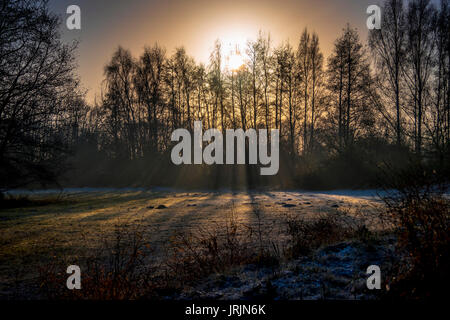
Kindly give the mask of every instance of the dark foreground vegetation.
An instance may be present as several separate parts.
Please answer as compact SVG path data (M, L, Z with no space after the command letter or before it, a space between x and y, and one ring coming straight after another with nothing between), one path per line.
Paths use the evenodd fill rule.
M251 283L248 292L242 292L240 281L227 285L236 287L235 299L282 298L274 286L270 290L270 282L280 278L279 274L286 269L287 262L300 258L313 261L316 249L348 240L348 246L368 247L362 242L369 233L366 229L363 234L361 229L352 229L348 226L336 225L336 219L330 216L325 216L314 222L304 221L290 217L286 221L288 239L292 241L293 245L286 241L286 246L278 247L275 242L271 242L266 230L263 231L265 235L259 234L255 228L238 222L231 217L227 224L209 228L204 228L187 233L175 234L167 249L167 256L160 262L149 267L147 255L151 255L151 245L146 244L138 232L127 230L122 226L117 230L115 239L103 247L101 251L79 262L88 273L83 279L83 289L75 292L66 290L61 284L66 280L65 268L68 261L55 262L49 265L42 266L39 281L41 292L46 298L55 299L165 299L227 298L219 294L214 296L215 291L220 291L222 285L226 287L225 283L244 270L251 270L258 274L249 279ZM332 280L328 283L321 270L311 270L307 273L316 274L327 290L334 290ZM348 292L347 299L363 294L363 298L373 297L361 285L360 292ZM304 289L298 282L294 290L297 300ZM307 275L302 273L297 265L294 276L298 279ZM208 284L202 296L195 288ZM259 282L263 282L263 287L258 287ZM305 292L305 298L312 297Z
M450 201L448 193L448 180L443 180L439 173L425 170L419 165L402 171L398 174L386 178L386 186L396 191L384 198L387 208L385 217L394 227L394 231L397 235L398 247L398 255L402 261L396 265L388 281L392 284L391 297L416 298L426 297L431 298L443 298L446 294L445 284L450 280L446 270L450 268Z

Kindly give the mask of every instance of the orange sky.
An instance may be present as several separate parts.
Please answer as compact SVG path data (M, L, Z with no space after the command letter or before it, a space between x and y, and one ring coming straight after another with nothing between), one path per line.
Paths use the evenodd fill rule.
M139 56L145 45L152 45L155 41L167 48L170 55L177 46L185 45L187 52L198 61L207 63L215 39L219 38L223 41L243 45L247 39L254 39L259 31L270 32L274 46L287 39L295 47L302 30L306 27L318 33L322 49L327 56L335 40L347 22L358 29L364 41L367 35L366 22L367 17L366 8L371 4L377 4L379 0L278 0L274 1L262 0L187 0L133 0L119 1L97 0L50 0L50 9L63 18L68 17L65 13L67 6L74 4L80 5L82 17L82 29L78 31L69 31L63 26L63 40L79 39L80 43L78 51L79 74L83 85L88 91L88 101L92 102L100 92L100 85L103 78L103 68L115 49L120 45L131 50L135 57Z

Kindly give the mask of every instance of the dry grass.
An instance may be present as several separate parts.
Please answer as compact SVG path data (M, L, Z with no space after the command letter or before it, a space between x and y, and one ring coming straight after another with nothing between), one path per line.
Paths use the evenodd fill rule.
M38 279L41 293L48 299L77 299L100 300L124 300L135 299L150 296L156 287L156 283L152 276L155 271L151 261L151 247L145 238L142 228L135 225L130 226L123 222L116 225L113 235L110 239L104 239L101 246L86 256L58 258L51 262L40 266ZM68 276L65 272L67 266L72 264L79 265L82 271L82 290L67 290L64 285Z
M297 193L250 194L246 193L190 193L138 192L132 191L113 193L109 192L68 196L63 201L44 206L11 209L0 211L1 248L3 293L7 294L14 282L22 282L25 276L29 282L35 282L36 278L49 279L49 283L41 282L41 291L49 298L134 299L145 297L163 296L181 288L184 284L197 281L211 273L224 272L236 266L251 264L264 267L274 267L289 255L286 242L291 236L286 230L286 215L301 217L311 222L323 214L340 212L352 215L351 220L355 220L355 212L345 212L344 198L328 197L324 199ZM67 277L65 270L70 263L82 266L83 284L83 297L66 292L65 281ZM113 253L119 231L123 253L117 258ZM113 268L118 260L133 268ZM133 244L132 238L143 238L138 247ZM285 207L283 203L292 203L295 207ZM347 202L353 207L357 200ZM160 205L165 205L165 209L155 209ZM331 207L339 202L339 209ZM146 246L150 243L151 252ZM41 271L36 275L39 265Z
M227 214L226 222L206 227L200 227L193 231L177 233L172 238L168 250L167 266L170 273L176 276L178 282L182 284L197 280L213 273L221 273L233 267L248 264L254 264L258 266L268 266L273 267L279 265L280 252L276 243L270 238L270 230L261 230L261 222L253 226L238 221L234 209ZM256 218L260 219L259 212L255 211Z
M371 238L375 234L361 221L344 214L335 212L334 214L322 214L316 219L306 219L296 216L288 216L286 223L287 227L287 233L289 237L285 251L285 256L292 258L310 254L319 248L328 245L351 239L357 239L364 243L368 244Z
M187 286L194 286L212 274L225 274L237 267L251 264L255 268L270 269L275 275L280 264L298 256L309 254L319 247L358 237L366 237L370 232L363 226L355 229L356 225L344 224L341 219L328 215L315 220L306 221L289 217L285 219L288 241L283 243L275 242L272 230L262 229L262 221L249 225L237 219L236 211L233 208L226 214L227 218L224 222L196 228L189 231L177 232L172 236L169 243L165 248L165 257L156 264L151 262L146 258L150 251L151 246L145 242L141 231L128 227L124 222L116 226L115 237L104 243L101 250L76 262L82 267L83 272L82 291L67 291L61 285L68 276L63 272L66 265L74 263L67 261L49 264L41 266L40 283L42 292L50 299L123 299L160 298L181 292ZM257 222L262 220L261 214L256 208L253 213Z

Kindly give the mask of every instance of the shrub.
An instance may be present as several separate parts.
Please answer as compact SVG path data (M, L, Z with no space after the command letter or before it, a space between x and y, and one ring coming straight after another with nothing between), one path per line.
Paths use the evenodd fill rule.
M354 226L339 219L339 215L333 215L329 214L313 220L308 220L295 216L288 217L287 221L287 233L289 237L288 245L284 253L289 257L296 257L310 254L314 250L324 245L330 244L345 240L355 236L357 230Z
M399 296L407 298L437 297L444 291L443 284L448 282L450 239L448 232L450 224L449 199L446 194L448 185L442 178L443 176L434 170L428 170L419 163L407 169L393 175L389 181L387 193L383 198L387 206L385 217L393 227L398 237L398 251L402 260L392 272L388 280L388 284L390 288L390 296Z
M279 251L277 246L271 242L266 244L267 239L263 238L259 223L254 228L238 221L233 209L224 224L219 224L209 228L199 228L193 231L175 234L172 238L168 250L168 257L167 264L170 274L174 275L177 281L182 284L186 282L190 282L209 275L213 273L218 273L223 272L232 267L247 264L255 264L259 266L277 266L279 262Z
M41 291L48 299L75 299L108 300L136 299L152 295L156 286L152 279L146 258L149 252L149 246L145 241L141 231L134 229L130 230L123 226L116 225L113 239L104 241L104 245L93 254L74 262L62 261L55 261L40 268L39 277ZM82 272L82 290L67 290L66 285L67 274L66 269L69 264L80 265Z

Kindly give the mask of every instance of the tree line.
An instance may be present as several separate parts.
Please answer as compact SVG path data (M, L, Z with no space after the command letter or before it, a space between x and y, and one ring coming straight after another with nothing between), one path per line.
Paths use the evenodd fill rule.
M347 24L335 41L332 52L327 58L322 53L318 34L305 28L296 43L284 42L275 47L269 34L261 32L243 48L233 48L233 55L242 56L243 64L233 69L228 65L229 54L224 50L220 41L216 41L207 64L197 63L182 46L170 53L158 44L146 47L140 57L134 57L129 50L119 47L105 66L101 97L92 105L86 104L75 74L73 46L62 44L57 33L57 19L46 9L45 1L2 1L0 41L0 138L2 175L9 176L8 181L13 181L52 170L41 171L65 153L65 149L89 159L93 153L114 161L138 161L142 159L155 159L167 153L172 145L170 138L172 131L179 128L193 129L194 121L201 120L205 128L279 129L283 153L292 163L315 166L324 159L336 159L342 155L359 154L381 145L387 150L402 150L424 161L435 160L443 163L448 160L450 141L450 42L448 37L450 25L449 2L444 0L436 7L430 0L386 0L383 5L381 29L370 31L367 43L363 43L356 29ZM30 6L41 9L30 11Z

